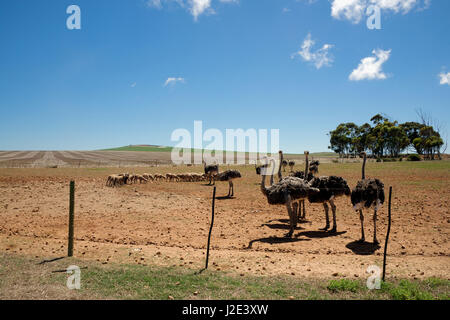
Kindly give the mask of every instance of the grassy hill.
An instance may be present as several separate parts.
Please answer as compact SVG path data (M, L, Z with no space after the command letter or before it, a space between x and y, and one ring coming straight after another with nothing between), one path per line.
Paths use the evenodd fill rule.
M100 151L137 151L156 152L171 152L173 148L173 147L158 146L150 145L129 145L131 146L116 147L118 148L103 149Z
M100 150L103 151L136 151L157 152L171 152L173 148L173 147L162 146L152 145L130 145L128 146L124 146L115 148L105 149ZM336 157L337 155L336 153L330 152L318 152L314 153L310 153L311 156L316 157ZM287 153L284 155L289 156L302 156L302 154L293 154ZM192 149L192 153L193 152L198 150Z

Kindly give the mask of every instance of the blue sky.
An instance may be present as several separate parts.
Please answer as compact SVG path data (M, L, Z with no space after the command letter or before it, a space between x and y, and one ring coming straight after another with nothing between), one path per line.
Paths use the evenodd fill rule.
M327 151L329 139L326 133L342 122L364 123L377 113L384 113L401 122L418 120L414 110L420 108L447 125L450 118L450 18L450 1L386 0L381 10L381 30L368 30L363 10L369 0L303 0L242 0L238 1L202 0L155 1L139 0L58 0L5 0L0 2L0 118L0 150L89 150L133 144L175 145L170 140L171 132L179 127L193 131L193 120L202 120L204 129L280 129L280 147L287 152ZM81 30L68 30L66 26L66 7L76 3L81 9Z

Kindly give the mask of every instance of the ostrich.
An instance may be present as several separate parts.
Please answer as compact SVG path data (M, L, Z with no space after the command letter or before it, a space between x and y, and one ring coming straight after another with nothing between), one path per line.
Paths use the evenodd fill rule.
M204 168L205 176L206 174L209 178L209 185L214 184L215 186L215 174L216 176L219 172L219 165L215 164L211 165L206 165L206 162L204 162ZM214 180L214 183L212 183L212 180Z
M291 172L293 172L293 168L295 165L295 161L291 160L288 162L288 164L290 168Z
M319 190L310 186L305 180L294 177L287 177L282 180L281 173L281 165L283 158L282 152L280 150L280 156L281 160L278 169L278 176L281 180L279 182L268 187L265 186L265 182L267 167L261 173L262 177L261 186L261 191L266 197L269 204L274 205L286 205L290 220L290 230L286 235L286 237L291 237L297 224L297 218L292 209L292 200L304 199L311 195L321 192ZM275 168L275 162L272 158L273 165L272 172L272 178Z
M326 220L326 226L320 230L325 231L329 229L330 225L329 218L329 209L327 203L329 203L331 207L333 215L333 228L329 231L333 233L337 231L336 216L336 207L334 203L335 198L345 195L350 197L350 189L347 184L346 180L341 177L335 176L323 176L319 177L315 177L309 182L311 187L318 188L321 192L308 196L309 203L322 203L324 207Z
M378 179L366 179L365 176L366 153L362 151L361 156L363 156L362 175L362 180L358 181L357 185L352 191L351 196L351 200L353 207L355 211L359 211L360 215L361 227L361 237L360 242L365 242L364 227L364 223L363 208L368 209L372 207L374 208L374 213L373 217L374 229L373 244L378 244L379 243L376 237L376 228L377 212L380 206L384 203L385 197L384 188L384 184Z
M310 171L311 167L308 161L309 151L304 151L305 157L305 170L303 171L298 171L291 173L291 176L296 177L302 179L306 179L306 181L311 181L314 177L314 173ZM297 211L297 207L298 209L298 220L305 220L306 218L305 202L304 200L300 200L298 204L294 206L294 211ZM303 215L302 212L302 206L303 208ZM306 176L305 174L306 171Z
M318 168L320 164L321 163L317 160L313 161L312 160L310 164L309 165L309 172L314 175L318 174L319 170L318 172Z
M235 170L227 170L217 175L216 178L217 181L228 181L229 185L229 191L227 197L233 197L234 193L234 189L233 180L237 178L241 178L241 175L239 171Z
M283 172L287 171L285 170L287 165L288 165L288 161L287 160L283 160L281 164L282 164L283 170Z

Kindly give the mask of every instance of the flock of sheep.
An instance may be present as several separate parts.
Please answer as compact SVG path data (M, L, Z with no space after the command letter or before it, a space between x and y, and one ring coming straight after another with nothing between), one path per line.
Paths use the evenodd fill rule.
M189 173L173 174L169 173L165 174L150 174L146 173L140 174L134 174L124 173L122 174L115 174L109 175L107 179L106 186L112 187L116 187L128 184L138 183L143 183L159 181L178 182L193 182L206 181L208 177L208 174L193 173Z

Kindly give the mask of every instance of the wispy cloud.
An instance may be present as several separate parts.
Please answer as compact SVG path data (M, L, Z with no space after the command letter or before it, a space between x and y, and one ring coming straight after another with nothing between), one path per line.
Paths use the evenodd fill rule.
M349 79L353 81L368 80L376 80L374 79L382 80L386 79L387 75L382 71L382 65L388 60L390 56L391 50L384 50L378 49L372 51L373 56L363 58L357 68L353 70L349 77Z
M185 79L181 77L169 77L165 82L164 87L165 85L165 87L170 85L172 86L179 82L184 83L185 83Z
M372 5L376 5L382 10L398 13L406 14L414 8L421 10L427 9L431 5L431 0L332 0L331 7L331 16L336 19L346 19L356 24L360 22L364 16L368 6Z
M308 4L312 4L318 1L316 0L296 0L296 2L304 2Z
M147 0L146 3L148 7L160 10L166 6L172 3L180 7L185 9L193 16L195 21L197 21L199 16L206 14L214 14L215 11L212 7L212 0ZM218 2L226 4L233 3L238 3L240 0L217 0Z
M439 74L440 80L440 84L442 85L446 85L444 84L450 85L450 72L444 73L443 72Z
M161 0L147 0L146 4L147 4L148 7L159 9L162 9L162 4Z
M302 44L301 49L297 52L291 55L292 60L299 55L304 61L313 63L317 69L319 69L324 66L330 66L333 61L333 57L329 54L329 50L334 46L330 44L325 44L319 49L315 51L312 51L312 47L315 45L315 41L311 39L311 35L309 32Z
M134 88L137 84L136 82L135 82L131 84L130 87Z

